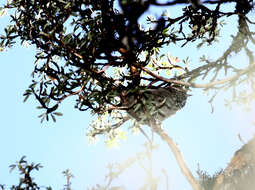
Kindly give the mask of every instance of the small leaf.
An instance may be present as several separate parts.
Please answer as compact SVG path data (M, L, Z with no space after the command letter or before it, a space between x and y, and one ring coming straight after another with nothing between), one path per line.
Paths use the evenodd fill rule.
M43 167L39 164L41 163L37 164L33 167L37 170L40 170L38 169Z
M26 156L22 156L19 162L20 163L27 163L25 160Z
M43 122L45 118L45 113L40 121L41 124Z
M202 42L198 44L197 47L199 50L201 48L204 43Z
M17 165L13 164L9 166L10 168L10 172L11 172L17 167L15 166Z
M58 1L64 4L66 4L66 1L62 0L60 0Z
M30 85L29 84L29 88L34 89L37 83L38 82L35 82Z
M5 16L8 15L7 10L8 12L8 8L6 8L0 7L0 16L1 18L4 14Z
M165 36L167 34L168 30L168 28L165 28L162 32L163 35Z
M23 101L24 102L26 102L30 95L29 93L28 95L26 95Z
M54 122L56 122L56 119L54 115L52 114L51 113L51 117Z
M70 7L71 3L69 2L65 5L64 9L68 9Z
M62 116L64 115L60 112L55 112L53 114L58 116Z
M40 118L44 116L46 114L44 113L38 116L38 118Z
M140 109L142 105L140 103L136 105L135 106L134 112L135 112Z

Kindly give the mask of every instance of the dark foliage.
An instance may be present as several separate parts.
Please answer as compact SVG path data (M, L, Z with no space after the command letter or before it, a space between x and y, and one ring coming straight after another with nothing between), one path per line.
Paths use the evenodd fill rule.
M109 164L107 167L108 171L105 177L105 183L97 184L91 188L87 187L86 190L125 190L125 186L118 186L114 185L114 181L115 181L129 168L134 164L138 164L143 169L146 174L148 178L140 189L143 190L152 187L156 187L159 181L157 178L153 177L151 167L153 166L149 166L149 168L143 164L140 163L145 160L150 160L151 156L151 151L157 147L155 146L151 147L147 146L148 149L144 152L139 152L133 157L128 158L125 162L121 163ZM36 179L33 177L33 173L40 170L42 168L41 164L29 163L24 155L19 161L14 164L10 165L10 171L17 170L19 171L19 183L16 185L11 185L11 186L4 184L0 184L0 190L6 190L8 189L13 190L52 190L52 187L43 186L38 184ZM65 176L66 183L64 186L63 190L72 190L72 180L74 177L70 171L71 170L67 169L61 173ZM167 180L168 178L167 174L164 174Z
M14 11L11 16L12 24L5 29L5 35L1 35L1 47L11 47L18 38L36 46L37 50L35 68L32 74L33 78L32 83L24 94L27 99L32 93L40 103L39 107L47 111L39 117L49 120L49 114L55 122L55 115L62 115L56 111L61 102L71 96L77 96L75 107L82 111L90 109L95 113L101 114L106 111L135 109L124 105L125 101L133 94L137 97L136 101L140 102L138 94L141 90L153 88L172 88L176 86L180 88L198 87L208 89L232 88L248 78L254 72L254 56L247 43L254 43L253 33L249 27L255 23L249 19L249 15L254 6L253 1L249 0L206 1L197 7L187 6L183 8L182 16L176 17L170 17L162 16L155 20L147 20L155 26L145 31L139 24L138 20L152 5L162 7L189 3L185 1L167 1L161 4L155 0L118 0L82 1L72 0L40 1L14 0L3 6ZM183 46L191 42L200 41L199 47L205 44L211 45L218 37L222 18L230 18L234 16L238 16L238 32L233 38L231 46L225 51L221 57L214 61L210 61L205 58L202 60L205 64L189 72L184 68L185 74L169 78L155 73L149 67L152 55L157 54L159 48L180 42ZM241 69L232 65L228 60L233 53L239 53L241 49L245 51L250 60L249 67ZM223 69L236 75L225 80L217 81L217 74ZM172 64L168 67L163 67L153 63L153 69L162 71L179 69L183 67ZM192 82L197 77L210 77L210 83L205 85L199 85ZM221 8L226 4L235 4L235 9L226 12ZM114 76L113 72L121 68L126 70ZM147 56L142 61L139 57L142 52ZM142 72L147 73L146 77L142 76ZM208 8L209 3L214 8ZM234 101L238 99L233 97Z
M42 168L41 164L30 163L27 161L25 156L23 156L19 161L14 164L10 165L10 171L17 170L19 171L19 177L20 175L19 182L17 185L13 185L9 187L3 184L0 184L0 189L3 190L7 189L14 190L38 190L42 189L47 190L52 190L52 189L49 185L49 187L44 186L40 186L33 177L32 173L34 173L34 171L39 171L40 168ZM64 185L64 190L71 190L71 183L70 179L74 177L70 172L68 168L67 170L63 171L63 174L66 179L66 185Z
M57 109L64 100L72 96L76 97L75 107L81 111L89 110L99 115L117 110L124 110L137 120L150 125L172 149L177 156L184 173L196 189L200 188L190 174L170 137L161 129L151 125L152 122L156 123L175 113L185 105L187 97L187 91L193 88L201 88L214 92L209 102L212 102L219 91L228 89L233 91L232 100L228 100L227 105L232 102L245 103L255 99L255 79L254 74L255 67L254 54L255 34L254 27L255 21L252 20L254 5L253 0L208 0L190 6L186 0L160 1L154 0L88 0L84 1L72 0L57 0L53 1L31 0L13 0L7 2L0 11L4 9L11 9L11 24L5 27L5 33L0 38L0 50L11 47L16 41L27 42L37 48L31 84L24 94L26 101L30 95L34 95L40 104L38 108L46 111L39 116L42 121L51 119L56 122L55 116L61 116ZM159 52L161 48L173 45L182 47L196 41L198 49L205 45L212 46L216 41L220 41L220 28L224 27L223 18L227 21L233 18L237 20L236 34L231 34L232 42L220 57L210 60L202 55L200 66L194 65L190 71L168 59L168 63L162 65L158 60L166 55ZM149 29L145 29L138 21L150 7L155 6L160 7L175 6L184 5L180 16L168 16L163 14L157 19L147 18ZM27 165L26 161L21 160L18 166L24 176L16 189L39 189L30 176L30 171L39 166ZM129 117L117 117L121 121L105 128L93 128L92 136L110 131L121 126ZM232 64L230 57L243 51L248 58L248 63ZM203 186L215 186L216 176L211 177L205 173L201 173ZM250 92L237 93L238 87L244 84L250 87ZM202 84L193 82L197 79L202 79L208 83ZM176 75L176 70L182 70L183 74ZM232 9L225 9L229 4ZM233 170L237 175L239 170ZM162 109L166 114L162 115ZM143 118L141 112L145 113ZM223 75L226 78L220 79ZM144 55L143 60L140 55ZM162 74L168 72L172 74Z

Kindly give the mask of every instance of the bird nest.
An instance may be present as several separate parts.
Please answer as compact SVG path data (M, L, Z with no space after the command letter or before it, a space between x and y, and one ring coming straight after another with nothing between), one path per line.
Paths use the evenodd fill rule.
M167 118L173 115L179 110L185 106L187 98L187 91L180 87L171 87L165 88L159 87L161 88L148 88L127 96L126 97L125 105L128 106L127 113L133 118L140 123L149 125L154 124L158 124Z

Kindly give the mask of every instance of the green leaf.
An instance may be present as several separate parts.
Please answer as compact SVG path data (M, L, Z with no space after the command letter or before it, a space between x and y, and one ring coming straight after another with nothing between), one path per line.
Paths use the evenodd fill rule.
M43 168L42 167L40 163L37 164L33 167L37 170L39 170L39 168Z
M201 48L204 43L205 42L202 42L198 44L197 47L199 50Z
M65 6L64 8L67 9L70 7L71 3L72 2L68 2Z
M136 104L134 110L134 112L138 111L141 107L142 106L139 102L139 104Z
M24 102L26 102L30 95L29 93L28 95L26 95L23 101Z
M19 162L20 163L27 163L27 161L25 161L26 156L22 156Z
M13 164L9 166L10 168L10 172L11 172L17 167L15 166L17 165Z
M58 116L62 116L64 115L60 112L55 112L53 114Z
M168 29L169 28L165 28L162 32L162 33L164 36L167 35Z
M52 114L51 113L51 117L54 122L56 122L56 119L54 115Z
M40 118L44 116L46 114L44 113L38 116L38 118Z
M41 124L43 122L45 118L45 113L40 121Z
M29 88L34 89L37 83L38 82L35 82L30 85L29 84Z
M7 10L9 9L1 7L0 8L0 17L7 14Z

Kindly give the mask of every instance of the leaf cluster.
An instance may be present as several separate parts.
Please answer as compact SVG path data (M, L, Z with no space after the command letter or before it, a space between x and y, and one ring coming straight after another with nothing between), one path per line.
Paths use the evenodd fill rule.
M130 109L125 104L130 96L138 97L142 90L148 88L171 88L177 85L181 87L200 87L200 88L217 90L225 88L232 88L243 81L242 79L253 74L254 56L247 43L255 43L254 32L250 31L250 25L255 25L248 16L254 7L254 2L249 0L227 1L206 1L196 9L190 5L183 8L181 16L175 17L164 14L158 18L153 19L147 18L149 28L145 29L143 25L137 21L152 6L173 6L179 4L186 4L186 1L176 1L161 3L155 0L135 0L131 1L121 0L80 1L74 0L39 1L13 0L6 3L2 10L12 10L11 19L11 24L5 27L5 34L1 35L0 45L2 49L12 46L19 38L21 43L27 42L37 48L32 76L32 83L24 95L26 99L33 94L40 104L38 108L46 110L41 116L41 121L49 119L49 114L55 122L55 115L61 115L56 111L61 103L66 99L73 96L76 98L75 108L84 111L89 110L100 115L106 111ZM184 67L172 63L168 66L163 66L156 62L153 56L159 57L163 55L158 51L163 47L172 44L184 46L191 42L201 42L197 45L201 48L203 44L212 45L219 37L219 29L224 26L222 19L238 15L238 31L231 45L220 58L214 61L209 61L205 56L201 61L206 63L190 72L185 67L183 75L167 77L157 71L164 71L169 74L173 70ZM229 56L238 53L242 50L245 51L250 60L249 67L240 69L229 63ZM235 77L215 83L222 70L229 73L236 73ZM193 83L198 77L209 78L211 83L200 86ZM232 11L225 11L222 7L226 4L236 4ZM211 4L213 8L208 8L206 4ZM144 58L140 59L143 53Z

